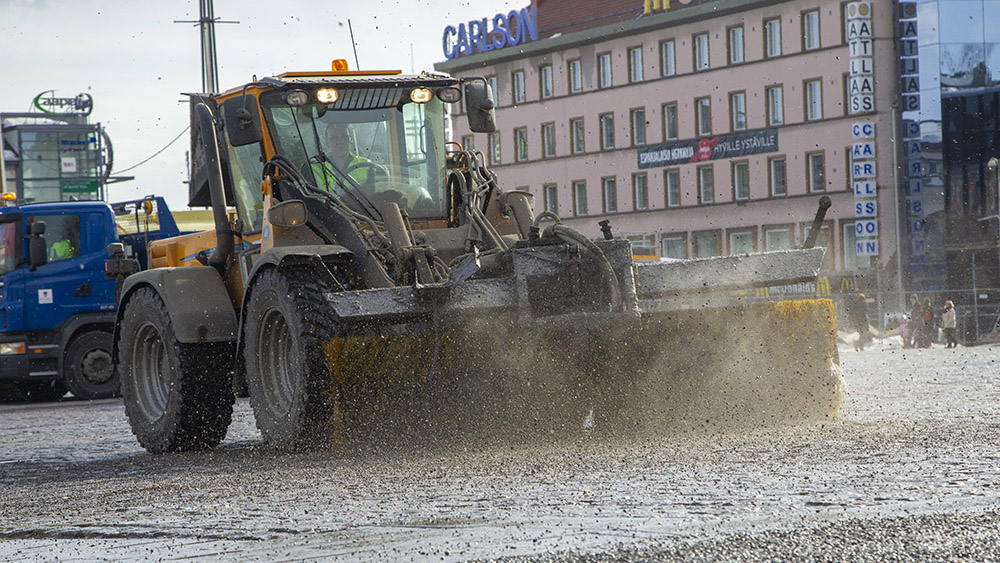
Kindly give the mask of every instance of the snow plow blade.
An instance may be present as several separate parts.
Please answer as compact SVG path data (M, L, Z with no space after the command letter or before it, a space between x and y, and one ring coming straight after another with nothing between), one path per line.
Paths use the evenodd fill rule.
M515 260L513 277L465 281L432 299L409 287L329 295L329 302L340 319L353 319L368 329L347 331L351 336L329 340L325 351L351 429L378 429L379 436L469 436L480 438L538 434L596 432L608 434L669 431L679 428L718 429L836 417L841 401L841 382L835 346L835 310L831 300L752 302L747 288L790 284L815 279L824 250L801 250L653 264L633 263L627 241L600 242L620 284L619 308L561 310L543 306L532 293L543 292L548 300L565 295L536 281L544 276L557 281L565 264L556 259L564 248L530 252Z

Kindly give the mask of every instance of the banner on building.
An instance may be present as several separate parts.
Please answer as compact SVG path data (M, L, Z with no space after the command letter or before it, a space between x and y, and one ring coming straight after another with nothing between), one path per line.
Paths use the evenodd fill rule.
M702 139L672 142L638 148L638 169L645 169L669 166L687 163L704 162L721 159L746 156L774 152L778 151L778 129L766 129L758 131L718 136Z

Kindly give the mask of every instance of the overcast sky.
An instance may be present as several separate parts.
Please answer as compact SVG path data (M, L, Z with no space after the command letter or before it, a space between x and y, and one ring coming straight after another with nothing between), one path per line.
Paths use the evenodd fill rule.
M41 92L54 89L57 97L72 97L84 91L92 95L95 105L90 119L105 126L114 147L114 171L124 170L146 159L168 144L188 126L187 104L180 104L181 93L201 90L200 38L197 26L172 22L199 19L198 0L0 0L0 63L5 79L0 92L0 112L28 112L32 99ZM433 63L443 60L442 35L444 27L529 5L531 0L380 0L358 1L336 0L214 0L215 17L240 23L215 25L220 88L224 90L250 81L255 73L259 77L275 75L287 70L329 70L331 59L344 58L355 68L347 20L351 20L362 69L433 70ZM190 146L187 133L151 161L123 174L135 176L135 180L109 186L110 200L130 199L150 194L165 195L173 209L186 209L187 198L185 153Z

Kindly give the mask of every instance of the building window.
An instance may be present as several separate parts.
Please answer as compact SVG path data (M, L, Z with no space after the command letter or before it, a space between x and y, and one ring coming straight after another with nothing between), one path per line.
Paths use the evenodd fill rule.
M674 40L667 40L669 41L664 41L660 44L661 66L661 76L672 76L676 74L676 68L675 45Z
M615 148L614 129L614 115L610 113L600 115L601 149L605 150L612 150Z
M683 236L661 236L661 256L665 258L678 259L685 259L685 240Z
M695 71L705 70L710 68L709 53L709 36L707 32L693 36L694 66Z
M765 58L776 57L781 55L781 38L780 19L776 18L764 21L764 36L765 46L764 44Z
M749 231L742 231L729 233L729 255L748 254L754 252L754 240L753 232Z
M710 135L712 131L711 124L711 101L709 97L697 99L695 103L696 107L696 114L697 132L699 136Z
M820 48L820 26L819 17L820 15L818 9L813 11L805 12L802 16L803 50L814 50Z
M733 196L736 201L746 201L750 199L749 163L746 161L732 163Z
M747 126L746 105L746 97L744 92L738 92L730 95L731 123L731 127L733 131L737 131L746 130Z
M702 232L694 233L694 250L695 258L707 258L719 255L718 234L715 230Z
M804 85L805 94L806 116L806 120L815 120L822 119L823 115L822 106L822 85L820 79L806 81Z
M587 215L587 200L586 185L585 181L575 181L572 183L573 189L574 215L579 216L583 216Z
M475 151L474 139L474 135L467 135L462 137L461 143L464 150Z
M729 64L735 64L743 63L745 61L744 48L744 35L742 26L738 26L729 29L728 36L728 42Z
M488 146L490 158L490 165L499 165L501 162L500 132L490 133L488 137Z
M665 181L666 203L667 207L680 207L680 174L678 169L670 169L665 172Z
M779 125L783 124L783 93L782 86L778 85L767 88L766 92L767 96L768 122L769 125Z
M549 212L558 214L558 194L557 185L553 184L548 184L543 186L544 204L545 210Z
M515 158L515 162L522 162L527 161L528 157L527 138L527 128L514 128Z
M813 153L807 155L807 174L809 185L809 191L813 193L825 191L825 181L824 158L823 153Z
M541 126L543 153L543 158L552 158L556 156L555 139L555 123L546 123Z
M856 244L857 240L856 232L854 223L849 224L843 224L844 256L844 268L848 270L857 269L867 269L871 268L871 256L858 256Z
M617 211L617 198L616 179L613 177L602 178L602 193L605 213L613 213Z
M642 50L641 45L640 47L635 47L628 50L629 77L629 81L633 83L643 81Z
M499 96L498 80L496 76L490 76L486 78L490 89L490 99L498 104ZM463 98L464 101L464 95Z
M568 65L569 87L569 93L578 93L582 91L582 74L581 61L579 59L575 60L569 61Z
M512 77L513 93L513 103L517 104L525 102L525 89L524 70L518 70L513 73Z
M783 197L787 195L786 172L786 161L784 157L775 157L769 159L769 179L770 193L772 197Z
M791 248L791 232L789 228L777 228L773 229L765 230L765 250L768 251L787 250Z
M598 61L598 82L599 88L608 88L612 86L612 67L611 54L609 53L598 54L597 63Z
M655 256L655 247L653 241L653 236L649 234L641 234L639 235L631 235L627 237L631 244L631 251L634 256Z
M714 178L712 165L698 167L699 198L699 202L703 204L709 204L714 202Z
M582 118L579 118L571 120L572 150L574 154L579 154L585 151L584 121Z
M545 65L540 67L539 71L540 83L540 95L541 99L547 99L553 97L553 82L552 65Z
M633 191L635 210L644 210L648 209L648 192L647 175L644 173L633 175Z
M663 114L664 140L673 140L678 138L678 116L677 103L673 102L663 105Z
M632 138L633 145L642 145L646 144L646 121L644 108L632 109L630 113Z

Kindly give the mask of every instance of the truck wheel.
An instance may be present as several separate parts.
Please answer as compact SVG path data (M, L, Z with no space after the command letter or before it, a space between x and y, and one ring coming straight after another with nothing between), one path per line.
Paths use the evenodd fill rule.
M299 449L329 443L335 435L341 415L337 389L326 363L323 348L328 338L336 335L336 323L324 298L329 289L322 283L290 271L271 270L262 273L254 285L246 311L245 352L247 383L257 425L268 443L280 449Z
M104 399L119 395L119 381L112 362L112 334L99 330L85 333L74 338L67 348L64 357L63 369L66 388L76 397L82 399Z
M52 381L28 381L21 384L25 398L31 402L52 402L61 399L66 393L66 388L61 381L56 380Z
M118 364L124 406L133 432L142 446L152 453L198 450L215 447L224 437L231 420L234 398L228 369L231 358L227 343L215 344L183 344L177 341L165 304L152 288L141 288L127 301L119 329Z

